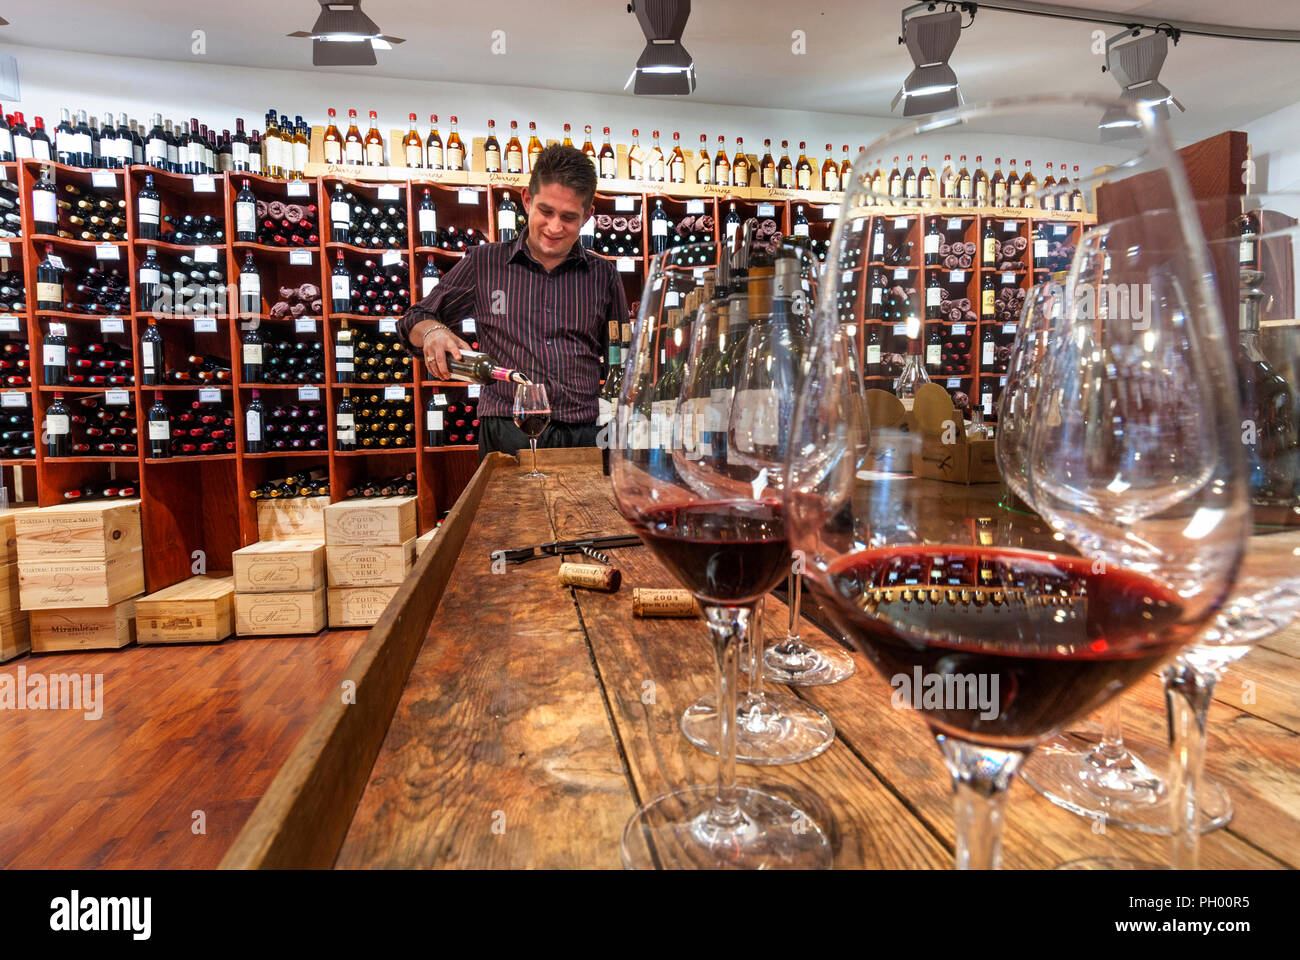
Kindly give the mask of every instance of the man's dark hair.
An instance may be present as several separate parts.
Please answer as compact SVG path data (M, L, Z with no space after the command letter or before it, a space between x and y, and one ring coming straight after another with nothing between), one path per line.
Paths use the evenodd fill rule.
M572 190L582 198L584 210L592 205L597 186L597 176L591 160L581 151L571 146L555 144L546 147L539 153L533 167L529 183L529 193L535 195L543 184L557 184Z

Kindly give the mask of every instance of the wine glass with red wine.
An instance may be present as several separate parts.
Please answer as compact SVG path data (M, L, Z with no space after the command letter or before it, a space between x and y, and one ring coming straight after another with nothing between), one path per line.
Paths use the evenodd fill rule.
M514 406L514 423L529 440L532 450L532 471L521 476L527 479L545 479L548 475L538 472L536 458L537 441L550 422L551 410L545 387L542 383L521 383L517 385Z
M715 742L720 745L717 784L686 787L647 802L626 825L621 844L623 863L630 868L829 868L832 854L825 833L806 813L786 799L736 784L737 664L740 646L749 638L759 600L784 579L792 564L782 505L783 464L773 459L773 476L727 455L737 442L735 401L761 432L765 457L783 446L790 420L779 416L780 397L765 387L743 396L730 390L745 347L750 316L740 310L720 327L716 318L734 302L768 315L775 310L773 268L752 276L731 276L731 257L724 253L720 267L698 267L717 256L714 250L696 245L672 249L654 259L625 367L610 464L612 486L620 510L670 574L692 593L704 612L715 661ZM715 335L692 354L693 332L707 315ZM714 391L695 372L710 369Z
M896 442L899 427L862 427L853 410L862 385L849 371L835 305L840 272L831 274L814 329L812 357L793 419L785 519L793 548L803 551L808 580L822 607L848 639L863 650L893 689L891 704L918 712L934 736L955 784L958 868L993 868L1002 862L1000 830L1007 787L1034 746L1147 675L1192 640L1223 603L1236 575L1247 527L1242 464L1236 432L1235 380L1221 312L1206 281L1206 242L1193 215L1185 215L1148 240L1169 256L1149 260L1152 272L1125 278L1152 289L1141 323L1111 311L1088 313L1067 282L1059 342L1047 354L1058 361L1068 343L1078 367L1059 361L1029 416L1030 488L1060 491L1059 513L1038 517L998 508L1006 489L998 483L955 484L945 479L948 461L980 452L959 440L943 386L925 383L916 391L914 428L923 435L909 472L874 470L871 449ZM1082 97L1037 97L962 108L926 118L885 137L859 156L832 239L831 256L866 240L849 226L877 199L866 175L867 156L932 153L931 140L1071 132L1080 141L1092 137L1089 158L1110 168L1095 181L1021 191L1031 207L1078 189L1108 209L1160 197L1162 206L1191 213L1188 189L1179 163L1149 109ZM1108 112L1129 122L1138 142L1131 148L1101 146L1097 119ZM1129 547L1112 558L1083 550L1100 542L1094 523L1124 523ZM1165 379L1165 364L1176 364L1180 380Z

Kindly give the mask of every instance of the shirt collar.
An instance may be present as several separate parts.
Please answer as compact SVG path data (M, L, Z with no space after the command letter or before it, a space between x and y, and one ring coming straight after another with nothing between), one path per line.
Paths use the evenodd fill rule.
M512 244L507 258L507 262L531 262L541 269L545 269L528 248L526 241L526 234L521 233ZM589 268L591 255L578 241L572 247L564 260L557 266L557 270L566 265L572 263L585 269Z

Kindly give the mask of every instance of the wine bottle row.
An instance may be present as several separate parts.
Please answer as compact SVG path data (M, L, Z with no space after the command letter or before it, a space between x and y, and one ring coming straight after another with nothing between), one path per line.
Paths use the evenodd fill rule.
M327 466L306 469L282 478L269 480L249 491L250 498L257 500L273 500L317 496L330 496L330 489Z
M406 247L408 242L405 206L390 202L382 206L364 201L351 192L344 190L342 183L336 183L330 202L331 241L378 249L401 249Z
M133 385L135 381L134 365L130 349L115 343L89 343L78 345L68 345L66 323L50 322L42 346L43 383L48 386L105 386L120 387Z
M279 403L268 408L262 401L260 391L255 389L251 391L251 399L244 412L245 424L245 452L250 454L294 450L327 450L325 412L321 406L292 403Z
M425 443L431 447L477 443L479 424L476 399L468 397L458 397L440 392L431 395L425 406Z
M412 399L409 391L403 390L401 398L391 397L386 393L358 394L354 401L351 389L344 389L335 414L336 449L345 452L361 449L391 449L415 446L414 421Z
M261 328L256 326L244 333L241 347L243 383L288 384L323 384L325 380L323 345L318 341L277 341L265 339Z
M345 499L367 498L391 496L405 496L414 494L416 490L416 476L413 471L383 479L373 479L348 489L345 495Z
M236 449L233 411L219 404L190 401L189 408L174 416L170 411L163 391L155 391L152 404L147 413L149 456L156 459L233 453Z
M304 204L258 199L250 188L248 180L243 180L235 200L236 241L255 242L278 247L316 247L319 243L318 210L314 203Z
M98 396L86 396L65 401L64 393L56 391L50 404L46 409L43 427L45 439L45 456L50 457L91 456L135 456L137 452L137 432L134 408L128 403L118 406L101 405L102 398Z
M366 259L354 275L346 261L341 249L337 254L331 278L331 309L333 313L384 316L400 316L410 308L410 292L408 288L408 267L403 259L385 264Z
M377 332L350 328L347 319L342 319L335 337L335 382L342 384L358 382L393 383L410 382L413 378L411 356L395 333L390 331Z
M0 344L0 381L7 387L26 387L31 385L31 373L28 344L24 341L16 340L8 340Z

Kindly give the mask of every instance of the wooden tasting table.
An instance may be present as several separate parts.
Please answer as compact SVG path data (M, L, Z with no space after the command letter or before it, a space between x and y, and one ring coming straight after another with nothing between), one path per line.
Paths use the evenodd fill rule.
M613 595L559 586L552 558L492 571L491 551L558 539L631 532L616 508L595 450L540 452L546 481L524 481L513 457L490 456L344 677L356 681L355 701L327 707L302 740L223 862L223 866L334 866L342 868L620 868L620 833L639 803L681 786L714 782L717 762L685 741L678 720L688 704L713 688L712 660L703 620L633 619L630 594L635 586L679 586L644 546L613 551L624 585ZM780 687L826 711L837 726L837 740L823 755L799 764L771 767L738 766L738 781L793 799L829 833L836 868L951 868L954 830L950 782L930 733L913 711L892 709L888 684L856 653L858 672L844 683L810 688ZM1210 712L1208 770L1228 788L1237 812L1227 828L1204 836L1201 864L1208 869L1300 867L1300 629L1293 627L1266 640L1224 677ZM1092 821L1067 813L1018 781L1008 797L1003 866L1045 869L1081 857L1113 856L1167 863L1167 840L1114 827L1097 832ZM1153 675L1124 696L1124 731L1137 741L1164 743L1165 715L1160 682ZM1253 540L1255 570L1296 564L1297 534ZM764 627L769 638L783 636L787 617L783 603L769 596ZM804 637L815 645L835 642L805 622Z

